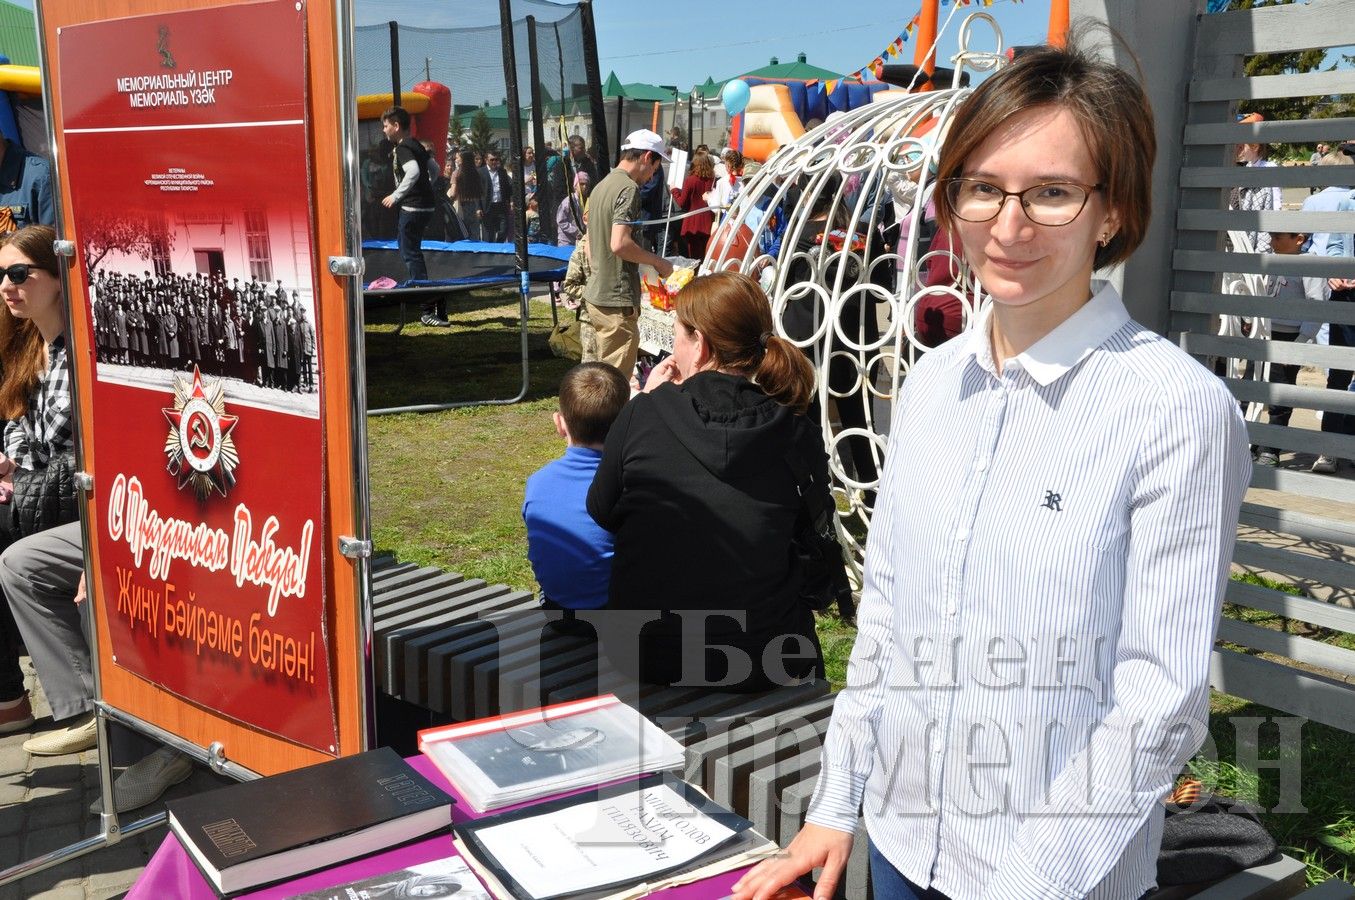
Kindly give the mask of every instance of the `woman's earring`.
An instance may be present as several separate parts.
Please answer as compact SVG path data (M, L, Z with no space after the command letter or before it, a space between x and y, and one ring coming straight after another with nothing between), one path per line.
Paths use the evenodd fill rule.
M1110 240L1109 234L1104 234L1099 238L1098 242L1101 247L1107 246Z

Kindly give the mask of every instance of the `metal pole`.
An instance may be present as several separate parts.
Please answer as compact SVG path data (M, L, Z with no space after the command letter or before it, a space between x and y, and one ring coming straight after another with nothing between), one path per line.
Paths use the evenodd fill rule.
M616 143L618 150L617 158L619 161L619 149L623 142L623 132L624 96L617 96L617 103L616 128Z
M923 0L919 20L919 25L915 38L915 55L914 64L924 71L929 78L915 88L914 91L928 91L934 89L929 77L934 73L936 55L930 51L937 37L939 14L939 0Z
M362 261L360 158L356 96L353 0L335 0L340 124L340 157L343 162L342 207L344 214L344 254ZM345 281L345 299L348 312L349 402L349 431L352 457L353 505L353 538L370 542L370 496L368 442L366 426L365 315L361 270ZM373 644L373 621L370 558L360 555L352 559L356 609L357 673L356 694L359 706L358 715L362 751L377 746L377 732ZM392 38L394 42L396 23L392 23Z
M399 47L399 38L398 23L393 20L388 22L392 87L392 106L401 106L402 82L400 74Z
M688 95L687 128L686 139L687 149L689 153L693 151L696 145L693 129L694 123L694 107L695 95L694 91Z
M1070 7L1069 0L1051 0L1047 42L1052 46L1063 47L1066 43L1070 19Z
M544 134L541 85L538 64L537 22L535 16L528 15L526 19L528 36L530 91L532 110L533 143L536 148L534 170L537 186L537 198L547 198L545 203L538 200L541 240L547 243L555 243L555 228L553 199L549 195L545 177ZM525 170L520 177L525 177Z
M590 107L593 124L592 135L596 160L600 168L610 168L609 162L613 157L609 150L605 122L605 108L602 93L595 27L591 0L584 0L579 5L585 70L589 88Z
M582 234L582 209L572 202L575 176L563 125L563 114L561 120L561 151L565 177L564 181L565 193L560 202L569 204L569 212L576 226ZM562 101L565 95L565 71L562 46L558 22L553 25L555 35L559 76L559 94ZM553 322L556 318L556 306L557 292L553 285L551 291L552 303L551 307ZM590 80L593 75L586 75ZM605 133L605 127L601 130Z
M530 286L525 187L524 180L520 176L512 188L517 207L516 214L517 230L515 244L517 273L519 280L519 294L521 325L521 355L524 393L528 383L528 339L527 324L530 318L529 295ZM504 71L506 86L510 142L514 152L522 156L522 128L511 0L500 0L501 29L504 55Z

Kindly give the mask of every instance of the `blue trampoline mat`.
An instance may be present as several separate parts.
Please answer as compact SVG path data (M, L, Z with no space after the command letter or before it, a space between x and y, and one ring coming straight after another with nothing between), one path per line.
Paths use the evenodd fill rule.
M400 257L397 242L388 240L371 240L363 243L366 285L380 277L389 277L398 283L388 292L409 288L446 287L453 290L516 282L516 245L509 243L424 241L422 244L429 280L406 280L406 269ZM574 247L543 244L528 244L529 277L532 282L550 282L563 280ZM373 291L377 295L387 291Z

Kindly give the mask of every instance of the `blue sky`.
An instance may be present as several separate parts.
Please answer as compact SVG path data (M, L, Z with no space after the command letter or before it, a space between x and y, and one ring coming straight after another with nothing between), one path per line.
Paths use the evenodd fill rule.
M780 0L776 4L743 0L689 0L653 7L630 0L593 0L602 78L614 69L622 83L637 82L674 85L684 90L710 76L719 81L766 64L773 55L783 62L793 60L799 51L805 52L810 63L838 72L851 72L869 63L906 25L919 10L919 1L857 0L841 7L831 0ZM939 48L943 65L956 50L955 35L966 14L977 10L992 14L1002 29L1007 45L1043 42L1047 32L1049 0L998 0L987 10L977 4L957 10ZM899 61L911 63L915 44L908 42ZM941 7L941 22L945 21L953 6Z
M857 0L841 8L832 0L779 0L774 5L763 0L687 0L655 7L633 0L593 0L602 78L614 69L621 81L675 85L683 91L711 76L718 81L767 64L772 56L786 63L803 50L811 64L847 74L868 64L906 25L919 10L921 0ZM996 0L991 8L941 6L941 23L956 9L938 51L943 66L956 51L955 35L966 14L976 11L988 12L1000 23L1007 46L1042 42L1046 35L1050 0ZM911 62L915 44L909 41L898 61ZM32 9L32 0L9 0Z

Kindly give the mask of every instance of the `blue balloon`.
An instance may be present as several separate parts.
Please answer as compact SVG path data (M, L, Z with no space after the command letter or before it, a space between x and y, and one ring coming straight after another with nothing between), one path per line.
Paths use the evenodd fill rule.
M731 80L725 84L720 95L725 109L730 116L738 115L747 107L750 97L750 88L746 83L740 80Z

